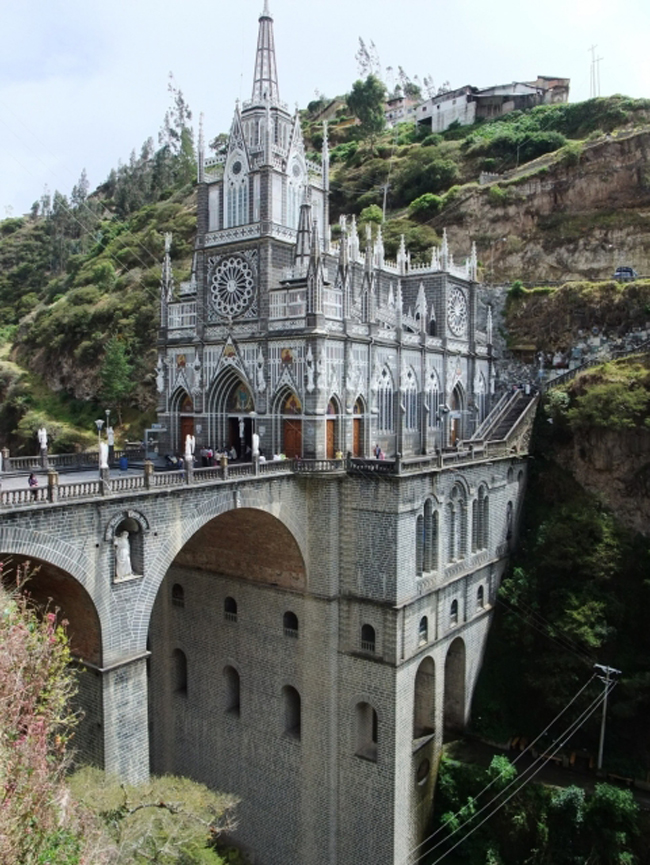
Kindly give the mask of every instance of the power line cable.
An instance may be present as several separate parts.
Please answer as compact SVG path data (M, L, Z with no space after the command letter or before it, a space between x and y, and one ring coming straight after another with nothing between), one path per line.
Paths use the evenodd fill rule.
M596 677L595 672L538 736L522 751L517 756L511 763L514 767L536 744L542 737L546 735L551 728L584 692ZM504 771L494 778L480 791L473 798L478 800L503 776ZM426 839L414 848L409 855L413 853L444 830L445 826L441 826ZM461 807L452 817L457 817L462 814L463 810Z
M589 719L604 701L611 692L615 686L615 682L612 687L597 699L583 714L574 725L575 729L567 730L567 734L565 738L559 742L557 747L554 752L546 757L538 768L504 800L497 805L492 811L483 818L480 823L473 827L455 844L432 863L429 865L437 865L466 840L505 805L509 801L522 790L524 786L531 782L550 760L554 758L558 751L563 747L579 728L583 724ZM476 816L482 812L480 811L474 815L466 822L469 823ZM507 791L511 785L508 785L502 793ZM533 763L529 770L536 766ZM433 852L434 846L428 853ZM491 801L495 802L498 797ZM436 847L443 842L440 842Z

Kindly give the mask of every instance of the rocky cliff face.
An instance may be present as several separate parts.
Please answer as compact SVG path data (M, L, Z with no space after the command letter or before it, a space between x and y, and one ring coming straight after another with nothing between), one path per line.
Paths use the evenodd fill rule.
M465 248L469 237L477 241L486 281L496 282L519 278L536 284L571 279L600 279L610 277L618 264L632 265L639 273L650 275L650 130L627 132L584 143L583 148L543 157L525 166L508 179L475 188L443 211L433 224L439 230L446 225L452 246Z
M574 437L572 443L556 448L555 455L557 462L573 475L583 488L592 493L611 510L626 527L645 535L650 534L650 431L642 430L613 431L592 429L578 437Z

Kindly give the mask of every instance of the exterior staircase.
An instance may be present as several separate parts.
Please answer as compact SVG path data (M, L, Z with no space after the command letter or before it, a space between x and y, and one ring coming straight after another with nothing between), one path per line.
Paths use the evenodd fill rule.
M477 429L469 441L470 444L493 442L508 442L526 420L532 421L535 408L539 398L537 394L527 394L522 390L518 390L513 393L504 395Z

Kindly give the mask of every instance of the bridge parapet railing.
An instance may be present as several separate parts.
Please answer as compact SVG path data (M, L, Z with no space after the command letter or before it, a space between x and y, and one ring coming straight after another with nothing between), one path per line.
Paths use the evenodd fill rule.
M155 488L170 486L182 486L185 482L185 472L183 471L175 470L170 472L161 472L152 474L151 477L150 485Z
M60 484L57 488L57 496L59 500L68 500L77 498L98 497L102 494L102 482L99 479L95 480L88 480L66 484Z
M9 490L5 490L0 493L0 505L11 507L36 502L40 503L48 501L48 487L38 487L32 488Z
M297 459L293 461L292 468L294 472L299 474L310 473L328 473L345 470L345 463L343 459Z
M262 475L290 473L293 469L293 462L289 460L276 460L272 461L259 463L259 473Z
M135 490L146 489L146 480L144 475L126 475L128 476L111 478L109 482L111 492L125 492Z

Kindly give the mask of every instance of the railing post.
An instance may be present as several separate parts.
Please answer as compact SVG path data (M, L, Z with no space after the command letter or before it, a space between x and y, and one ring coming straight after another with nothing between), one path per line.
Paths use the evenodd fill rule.
M185 473L185 479L187 484L192 484L194 481L194 462L193 458L187 459L187 454L184 461Z
M57 501L58 499L59 475L57 471L53 469L48 470L47 482L48 486L47 493L48 502L53 503Z
M260 467L259 454L257 454L253 456L254 475L258 476L260 472Z
M144 481L145 489L149 490L152 488L153 484L154 464L151 460L145 460L144 465Z
M225 454L220 457L220 464L222 472L222 476L223 480L228 480L228 458Z
M10 451L8 447L4 447L2 450L2 471L6 471L10 469L9 461L10 455Z
M395 458L395 466L396 472L397 474L401 474L402 464L402 457L401 453L397 452Z

